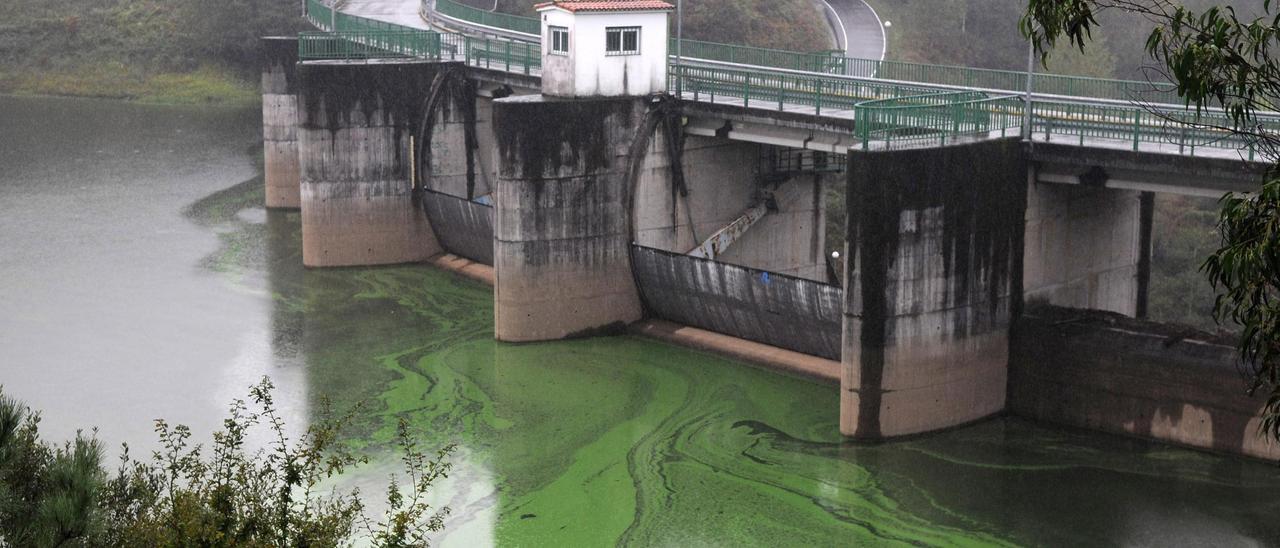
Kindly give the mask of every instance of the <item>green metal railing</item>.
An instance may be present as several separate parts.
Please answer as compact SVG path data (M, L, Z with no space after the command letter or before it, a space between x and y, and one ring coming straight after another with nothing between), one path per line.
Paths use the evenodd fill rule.
M1027 74L1023 72L913 63L845 58L845 75L872 75L876 78L1024 93L1026 89ZM1033 74L1033 92L1037 94L1120 100L1141 100L1145 102L1179 104L1184 103L1171 84L1164 83L1107 79L1047 74Z
M1016 92L1025 92L1027 76L1024 72L856 58L829 52L802 52L691 40L682 40L681 53L692 62L703 60L847 76L875 78L909 82ZM1045 74L1033 75L1033 92L1041 94L1120 100L1140 99L1148 102L1182 104L1171 84ZM439 12L465 21L538 36L541 32L539 19L491 12L464 5L452 0L435 0ZM668 51L675 54L677 42L671 38Z
M542 56L540 45L532 43L502 39L476 38L462 35L450 34L461 39L463 47L464 57L460 59L455 57L454 60L461 60L472 66L521 73L528 75L540 72Z
M541 24L540 19L487 11L462 4L453 0L435 0L436 10L441 14L477 24L534 35L541 35ZM423 0L428 2L432 0Z
M736 69L693 65L669 66L669 85L673 91L678 88L697 101L724 102L725 98L738 99L745 108L775 108L779 110L797 106L813 107L816 115L838 111L854 110L857 105L868 100L928 94L937 90L897 83L775 71Z
M1103 105L1065 102L1034 102L1032 109L1032 132L1038 139L1042 134L1045 141L1074 142L1082 145L1088 140L1104 140L1127 144L1137 152L1143 143L1163 145L1168 151L1186 155L1195 155L1197 149L1209 148L1239 150L1247 160L1253 161L1257 152L1252 141L1231 131L1233 123L1225 114L1218 112L1197 112L1193 110L1158 110L1119 105ZM1258 118L1263 130L1274 133L1280 132L1280 116L1264 116Z
M304 32L299 34L299 58L305 61L326 60L362 60L382 58L422 58L435 60L460 61L472 66L530 75L538 73L541 67L541 51L537 44L509 40L482 38L415 29L375 21L367 25L359 17L348 16L340 25L364 30L342 30L331 32Z
M299 36L299 57L303 60L339 60L408 57L425 57L439 60L442 56L442 35L438 33L418 30L396 31L378 31L301 32Z
M669 89L697 101L727 102L749 108L792 110L853 118L864 149L944 145L964 138L1017 134L1023 124L1024 98L1007 92L1024 92L1025 73L848 58L828 53L802 53L686 40L684 53L694 64L669 65ZM1089 102L1088 98L1120 100L1134 98L1133 91L1151 87L1146 83L1037 74L1034 81L1037 94L1079 96L1082 100L1035 100L1031 115L1032 134L1037 140L1120 141L1138 151L1144 143L1164 146L1168 151L1194 155L1198 147L1247 151L1248 160L1255 157L1252 143L1226 129L1232 124L1223 114L1176 108L1153 110L1132 105ZM350 60L409 57L463 62L472 66L532 75L541 71L541 46L522 40L484 38L422 30L337 12L319 0L306 0L306 18L319 28L330 31L301 33L298 52L302 60ZM1280 132L1280 114L1262 119L1265 131ZM731 62L747 67L727 68L695 63L698 59ZM918 84L981 88L941 92L937 88ZM438 0L439 6L457 3L450 0ZM1146 101L1162 100L1145 94Z
M689 40L683 40L682 54L692 62L706 60L836 75L1024 93L1026 89L1026 73L1022 72L854 58L828 52L809 53ZM1149 82L1104 79L1036 73L1033 77L1033 93L1119 100L1140 99L1148 102L1183 103L1172 86ZM673 38L669 46L671 52L676 51L676 42Z
M669 53L674 55L677 50L677 43L682 44L681 54L691 61L708 60L756 66L816 72L830 73L839 58L828 52L810 53L699 41L686 39L681 41L671 38L669 42Z
M299 35L299 57L304 60L363 60L381 58L412 57L465 62L469 65L533 75L541 69L541 52L539 44L501 39L479 38L458 34L422 30L345 13L331 11L331 7L318 0L306 0L306 19L324 32L304 32Z
M332 30L332 20L335 14L331 7L318 0L306 0L304 6L304 18L315 27L321 30L327 31Z
M925 146L941 146L961 140L1016 135L1022 123L1023 99L1013 95L991 96L984 92L947 92L865 101L857 105L855 110L856 132L862 144L862 150L905 148Z
M1020 135L1025 106L1023 97L1012 94L989 94L985 92L939 92L928 88L883 81L850 79L828 76L687 65L670 69L670 87L683 89L693 100L737 104L747 108L782 110L811 107L813 115L836 115L851 110L863 148L894 148L942 145L967 137ZM1037 139L1067 141L1107 140L1130 144L1135 151L1145 144L1165 145L1170 152L1194 155L1197 148L1241 149L1251 161L1255 153L1248 141L1222 128L1231 127L1230 121L1220 113L1196 113L1182 109L1154 110L1128 105L1111 105L1064 101L1034 101L1032 116L1033 133ZM1264 118L1264 126L1272 131L1280 131L1280 118Z

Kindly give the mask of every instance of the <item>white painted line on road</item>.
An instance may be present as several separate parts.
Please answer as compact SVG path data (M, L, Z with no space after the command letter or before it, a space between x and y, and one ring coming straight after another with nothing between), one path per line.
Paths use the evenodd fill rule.
M845 54L848 55L849 42L848 37L847 30L839 14L827 0L821 0L826 7L834 16L838 24L838 27L843 37L843 49L845 50Z

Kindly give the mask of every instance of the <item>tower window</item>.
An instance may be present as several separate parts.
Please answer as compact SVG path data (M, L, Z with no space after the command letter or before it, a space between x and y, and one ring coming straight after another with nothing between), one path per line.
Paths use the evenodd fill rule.
M639 42L640 27L606 27L606 55L635 55L640 53Z
M569 52L569 33L567 28L563 27L549 26L550 36L550 52L556 54L567 55Z

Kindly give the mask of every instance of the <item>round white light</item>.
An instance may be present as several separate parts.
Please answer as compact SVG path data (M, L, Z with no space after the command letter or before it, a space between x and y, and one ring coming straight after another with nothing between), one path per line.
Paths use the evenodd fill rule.
M884 22L884 27L888 28L892 26L892 22L887 20L885 21Z
M841 254L837 251L833 251L831 255L832 258L835 259L839 259L840 255Z

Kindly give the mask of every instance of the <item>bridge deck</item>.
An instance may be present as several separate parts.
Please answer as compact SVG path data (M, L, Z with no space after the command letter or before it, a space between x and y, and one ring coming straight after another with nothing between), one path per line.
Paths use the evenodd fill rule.
M765 116L783 114L791 121L809 119L813 127L832 127L831 121L840 121L840 127L855 127L863 101L896 100L904 95L935 93L947 87L893 81L790 70L777 70L690 58L685 66L672 69L673 93L693 103L740 109ZM1186 128L1167 119L1187 116L1180 110L1173 115L1155 113L1145 116L1141 107L1120 101L1065 97L1036 103L1032 118L1032 140L1085 147L1254 161L1254 154L1238 141L1223 141L1229 134L1220 130ZM850 142L867 149L914 148L1021 134L1022 103L1008 92L967 92L958 87L952 93L987 93L992 99L966 103L967 112L949 114L939 105L920 103L918 112L892 111L892 125L877 137L861 134ZM438 60L462 62L475 67L516 74L535 79L541 75L540 56L536 44L513 40L446 35L450 39L435 55ZM414 29L431 29L420 13L421 0L346 0L341 13ZM858 34L878 34L883 48L879 18L859 0L828 0L844 26L855 25ZM861 48L874 47L876 40L857 44L842 35L842 45ZM885 127L884 119L878 117L866 126ZM875 19L876 33L868 25Z

